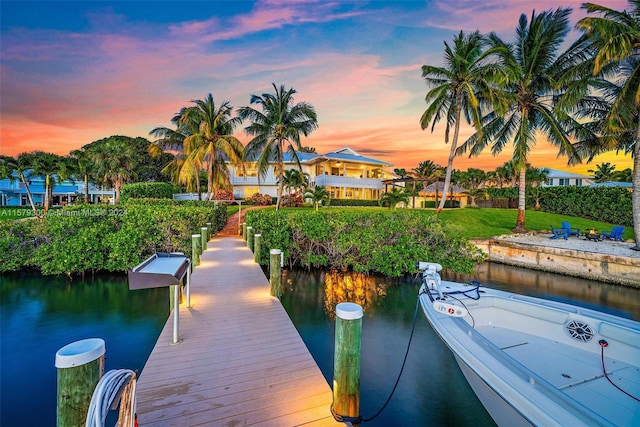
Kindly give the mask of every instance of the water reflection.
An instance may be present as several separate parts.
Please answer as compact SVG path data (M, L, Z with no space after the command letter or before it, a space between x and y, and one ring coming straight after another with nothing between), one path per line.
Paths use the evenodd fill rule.
M365 418L375 413L386 399L397 377L407 345L413 322L419 285L418 276L411 276L400 279L336 272L284 270L282 303L328 382L332 381L335 318L334 313L336 304L347 301L359 303L364 308L361 377L361 413ZM379 418L365 424L369 426L414 425L450 426L490 426L495 425L464 379L452 355L419 312L412 344L405 370L392 400ZM640 320L640 289L630 288L503 265L486 263L482 265L474 275L444 275L445 279L459 281L479 280L485 285L514 292L572 303Z

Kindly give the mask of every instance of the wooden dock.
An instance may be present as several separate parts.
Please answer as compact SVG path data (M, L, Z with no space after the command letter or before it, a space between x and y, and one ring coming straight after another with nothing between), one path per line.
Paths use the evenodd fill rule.
M215 237L209 244L191 278L191 309L184 303L180 306L179 344L172 345L173 313L169 318L140 376L137 386L137 413L140 426L284 426L339 426L330 413L332 391L278 299L269 295L269 282L241 237Z

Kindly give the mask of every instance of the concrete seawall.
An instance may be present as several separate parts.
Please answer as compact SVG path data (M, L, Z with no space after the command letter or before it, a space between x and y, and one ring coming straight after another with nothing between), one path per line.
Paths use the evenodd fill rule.
M555 241L543 236L520 236L516 237L503 237L485 240L476 240L472 242L489 255L489 261L538 270L551 272L610 283L640 288L640 252L630 250L631 245L619 242L589 242L577 239L570 239L566 241L562 239Z

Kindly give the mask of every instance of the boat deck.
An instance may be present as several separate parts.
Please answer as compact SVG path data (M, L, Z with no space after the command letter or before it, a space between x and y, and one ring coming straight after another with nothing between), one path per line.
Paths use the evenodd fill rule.
M180 305L180 344L172 345L172 314L167 322L140 376L137 389L137 412L140 426L292 426L301 425L318 427L340 425L331 416L332 391L278 299L270 296L269 283L243 239L238 237L224 237L210 242L191 278L191 308Z
M475 328L483 335L516 361L537 374L550 384L580 402L586 402L587 406L607 419L616 419L622 425L638 425L640 421L640 403L616 389L603 374L602 363L600 354L582 349L538 336L495 326L483 325ZM636 366L606 357L607 350L605 349L605 365L610 379L621 388L635 396L640 395L640 369Z

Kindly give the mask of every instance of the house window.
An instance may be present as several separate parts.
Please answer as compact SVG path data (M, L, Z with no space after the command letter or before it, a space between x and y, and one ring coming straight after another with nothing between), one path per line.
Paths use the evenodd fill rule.
M559 179L559 185L561 186L565 186L570 185L570 180L568 179L561 179L563 178Z
M576 186L582 186L582 179L576 179Z
M259 189L257 188L245 188L244 191L244 198L247 199L251 198L253 195L259 193Z
M244 164L244 171L241 167L236 170L236 175L239 177L256 177L258 176L258 172L255 163Z
M547 184L549 186L553 186L553 180L554 182L553 178L549 178L551 179L548 179Z

